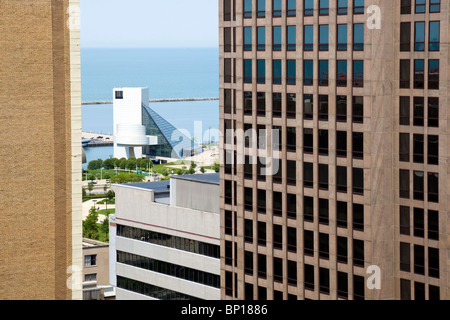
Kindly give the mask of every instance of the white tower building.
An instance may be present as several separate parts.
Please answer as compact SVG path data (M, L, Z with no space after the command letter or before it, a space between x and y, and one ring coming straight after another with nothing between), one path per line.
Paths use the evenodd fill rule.
M133 157L138 158L142 158L142 147L150 144L151 142L156 144L155 137L146 136L146 129L142 122L142 111L143 105L148 106L149 100L149 92L148 88L115 88L113 94L114 99L113 106L114 136L114 157L120 159Z

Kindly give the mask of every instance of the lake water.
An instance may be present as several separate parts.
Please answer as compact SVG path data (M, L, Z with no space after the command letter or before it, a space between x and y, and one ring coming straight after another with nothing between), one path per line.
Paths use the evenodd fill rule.
M218 48L162 48L152 49L81 49L82 102L101 101L113 101L112 92L115 87L149 87L150 99L192 98L219 97ZM216 140L219 123L219 102L215 101L150 103L150 107L177 128L183 129L193 137L200 141L200 134L203 141ZM82 131L104 134L113 134L113 105L83 105L82 110ZM106 159L113 155L112 147L103 148L86 148L87 161L98 159ZM201 129L197 126L201 122Z

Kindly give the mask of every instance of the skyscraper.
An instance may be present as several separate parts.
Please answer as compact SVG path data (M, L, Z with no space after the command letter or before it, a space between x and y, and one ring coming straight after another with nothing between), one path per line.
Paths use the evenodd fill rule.
M1 187L0 192L0 299L32 300L36 299L51 300L81 299L82 236L81 231L81 163L82 159L81 132L80 42L79 35L79 0L26 0L20 1L2 0L0 4L0 64L0 139L1 143L0 162Z
M448 28L449 0L384 1L376 0L220 0L220 94L221 158L223 162L221 173L221 277L222 299L449 299L448 272L448 127L449 81ZM268 151L274 146L280 146L279 170L272 175L262 174ZM271 139L272 130L278 130L281 139ZM231 134L239 131L248 133L244 137Z

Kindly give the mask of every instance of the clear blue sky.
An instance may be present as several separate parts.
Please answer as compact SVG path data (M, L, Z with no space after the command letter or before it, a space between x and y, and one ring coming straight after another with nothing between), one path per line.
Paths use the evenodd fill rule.
M124 47L218 47L218 0L212 0L80 0L81 14L81 48L96 47L111 47L115 48Z

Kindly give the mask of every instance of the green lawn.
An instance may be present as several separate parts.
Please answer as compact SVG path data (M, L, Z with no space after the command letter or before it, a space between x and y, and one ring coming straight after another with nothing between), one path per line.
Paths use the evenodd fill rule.
M110 214L115 214L115 208L111 209L103 209L98 211L98 214L100 214L108 216Z

